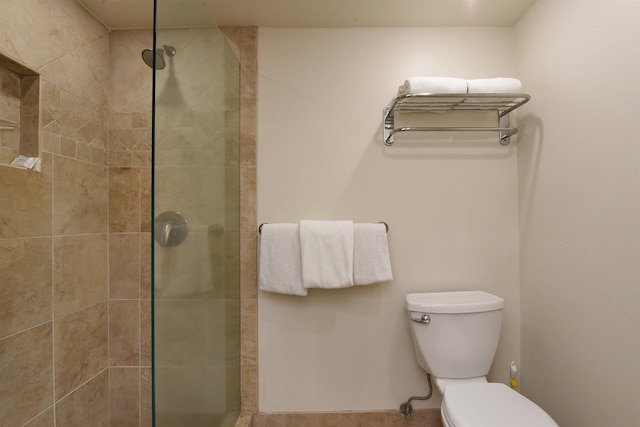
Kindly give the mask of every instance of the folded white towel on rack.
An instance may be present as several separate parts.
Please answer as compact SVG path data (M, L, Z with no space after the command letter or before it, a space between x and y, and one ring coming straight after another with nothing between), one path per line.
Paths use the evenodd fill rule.
M469 93L517 93L521 91L521 84L520 80L513 78L507 78L499 77L497 78L473 79L467 81L469 90Z
M354 226L354 269L353 273L355 285L364 285L391 280L393 279L388 246L387 231L385 223L356 223Z
M412 77L404 81L404 84L398 88L398 95L405 95L411 93L415 94L422 93L431 93L435 94L446 93L467 93L467 82L463 79L448 77Z
M259 256L259 286L261 290L286 294L303 296L308 294L302 283L300 241L298 224L284 223L280 224L263 224L260 235Z
M354 225L352 221L325 221L303 220L300 224L300 240L302 272L302 281L305 288L340 288L353 286Z

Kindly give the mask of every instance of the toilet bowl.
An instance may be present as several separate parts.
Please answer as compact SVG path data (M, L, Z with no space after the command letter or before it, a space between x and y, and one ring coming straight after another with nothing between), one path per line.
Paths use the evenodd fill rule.
M408 294L406 298L416 359L420 366L434 377L436 385L442 395L441 414L444 427L559 427L552 418L536 404L504 384L487 382L486 377L493 361L499 340L504 302L501 298L485 292L475 291L445 292Z

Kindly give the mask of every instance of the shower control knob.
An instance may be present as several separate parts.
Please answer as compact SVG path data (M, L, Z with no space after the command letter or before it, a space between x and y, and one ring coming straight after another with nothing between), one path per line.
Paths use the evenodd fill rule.
M163 247L171 247L179 245L186 239L188 232L187 222L180 213L172 211L166 211L159 214L155 220L154 231L154 238L159 245Z

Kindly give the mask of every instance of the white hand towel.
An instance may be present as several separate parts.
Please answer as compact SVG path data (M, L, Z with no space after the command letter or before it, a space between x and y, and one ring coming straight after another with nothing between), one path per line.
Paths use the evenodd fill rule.
M365 285L373 283L391 280L393 279L389 254L386 225L382 223L375 224L369 223L356 223L354 226L354 281L355 285Z
M521 83L518 79L512 78L505 78L500 77L496 78L476 79L468 80L469 93L517 93L521 91Z
M353 286L353 266L354 234L352 221L325 221L303 220L300 224L300 241L303 285L307 288L340 288Z
M307 292L302 283L300 241L298 224L282 223L284 224L263 224L260 235L259 258L259 286L261 290L286 294L305 296Z
M435 94L446 93L467 93L467 82L463 79L448 77L412 77L404 81L404 84L399 87L398 92L399 95L403 95L411 93L415 94L422 93L431 93Z

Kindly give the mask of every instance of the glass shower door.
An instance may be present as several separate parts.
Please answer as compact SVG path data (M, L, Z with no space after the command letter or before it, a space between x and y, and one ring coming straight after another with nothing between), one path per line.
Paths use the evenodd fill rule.
M213 25L201 0L156 0L155 63L153 198L154 217L153 354L154 420L157 427L233 426L240 407L239 325L239 64L220 29ZM153 61L154 51L148 56Z

